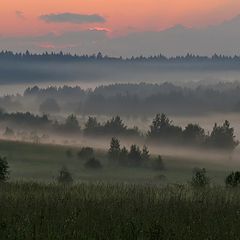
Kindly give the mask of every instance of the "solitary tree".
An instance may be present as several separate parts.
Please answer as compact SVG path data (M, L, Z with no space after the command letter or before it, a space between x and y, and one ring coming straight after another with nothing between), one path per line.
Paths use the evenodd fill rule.
M4 182L7 181L7 180L9 176L9 166L7 161L5 157L0 157L0 182Z
M120 145L120 141L116 138L113 137L111 140L110 147L108 153L109 160L116 163L117 162L119 161L120 153L121 152Z

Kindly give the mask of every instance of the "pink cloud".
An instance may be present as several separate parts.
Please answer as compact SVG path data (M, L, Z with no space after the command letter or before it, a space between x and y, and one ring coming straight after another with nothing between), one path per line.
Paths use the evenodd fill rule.
M89 28L89 30L94 31L99 31L112 32L112 30L108 28L102 27L91 27L93 28Z

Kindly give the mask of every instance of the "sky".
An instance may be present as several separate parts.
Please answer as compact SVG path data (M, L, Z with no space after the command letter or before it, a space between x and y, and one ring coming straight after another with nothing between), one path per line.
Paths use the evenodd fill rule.
M79 42L87 38L84 34L92 35L91 42L98 46L100 50L104 48L101 42L112 39L116 40L125 39L136 33L141 34L149 32L161 32L178 25L182 25L189 29L196 29L219 25L234 18L240 14L240 0L146 0L33 0L1 0L0 17L0 49L11 48L13 44L17 45L13 50L18 51L27 48L26 42L29 44L29 49L33 51L38 51L50 49L55 50L64 49L72 52L81 46L76 43L76 35L74 42L69 35L68 40L59 43L51 38L47 40L46 36L52 35L60 37L70 33L70 35L80 33ZM112 54L121 54L121 50L113 51L121 47L119 45L115 47L114 43L111 50L105 52ZM81 52L87 52L85 48L82 47ZM12 40L12 45L6 43ZM138 49L135 54L141 53ZM92 34L88 31L94 32Z

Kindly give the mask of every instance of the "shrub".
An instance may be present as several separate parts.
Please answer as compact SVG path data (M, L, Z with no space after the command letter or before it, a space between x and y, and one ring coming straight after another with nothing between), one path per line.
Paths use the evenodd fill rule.
M7 181L7 180L9 176L9 166L7 161L5 157L0 157L0 182L4 182Z
M102 164L101 163L98 159L94 158L90 158L85 164L85 168L92 169L98 169L102 168Z
M94 156L94 152L93 148L87 147L83 147L78 153L78 157L81 159L88 159L93 157Z
M164 170L165 168L162 157L159 155L158 157L153 160L153 164L151 165L153 165L153 169L156 170Z
M227 176L225 180L226 186L233 187L235 187L240 186L240 173L238 170L237 172L233 172Z
M71 184L73 183L73 179L71 174L67 168L68 167L63 166L59 173L59 175L57 179L58 181L58 183L63 184Z
M206 175L206 170L205 168L199 169L201 168L195 168L193 171L193 176L191 181L191 185L194 187L200 187L202 188L208 186L210 184L210 180Z

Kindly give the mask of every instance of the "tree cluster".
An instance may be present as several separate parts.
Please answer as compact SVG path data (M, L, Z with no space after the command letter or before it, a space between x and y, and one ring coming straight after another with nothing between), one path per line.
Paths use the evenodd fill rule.
M188 124L183 130L181 127L174 125L172 121L164 114L157 114L153 120L148 133L148 139L163 143L171 143L183 145L188 145L198 147L205 147L214 149L225 150L230 152L234 150L239 143L235 138L234 131L230 124L227 120L222 125L218 126L220 125L215 124L210 134L206 134L203 128L202 128L197 124Z
M125 146L121 147L120 142L117 138L112 138L110 143L110 147L108 151L108 158L110 163L115 165L131 167L152 167L157 170L163 170L164 168L163 160L162 160L161 156L155 157L157 158L152 158L148 149L147 146L143 146L142 150L138 145L134 144L131 145L129 151Z
M87 135L93 135L97 136L108 135L123 135L138 136L141 134L140 133L137 127L132 128L128 128L124 123L122 119L118 116L112 118L111 119L106 121L107 122L100 124L102 123L98 122L96 117L89 117L86 123L85 124L84 133Z
M173 124L172 120L169 119L166 114L157 114L154 118L146 136L136 127L130 128L125 125L122 119L118 116L112 118L103 123L98 122L96 117L89 117L82 130L77 118L75 114L70 114L62 124L57 121L51 121L47 115L40 116L31 114L29 112L25 113L10 113L0 112L0 122L9 122L21 127L34 128L51 131L55 133L77 135L82 133L87 136L116 136L116 137L120 136L146 138L144 139L149 142L153 141L160 144L173 144L207 148L214 149L219 149L231 152L237 147L239 143L234 134L234 129L227 120L221 125L215 124L211 132L207 134L204 129L197 124L190 123L184 128ZM7 127L5 131L6 136L14 135L13 129Z

